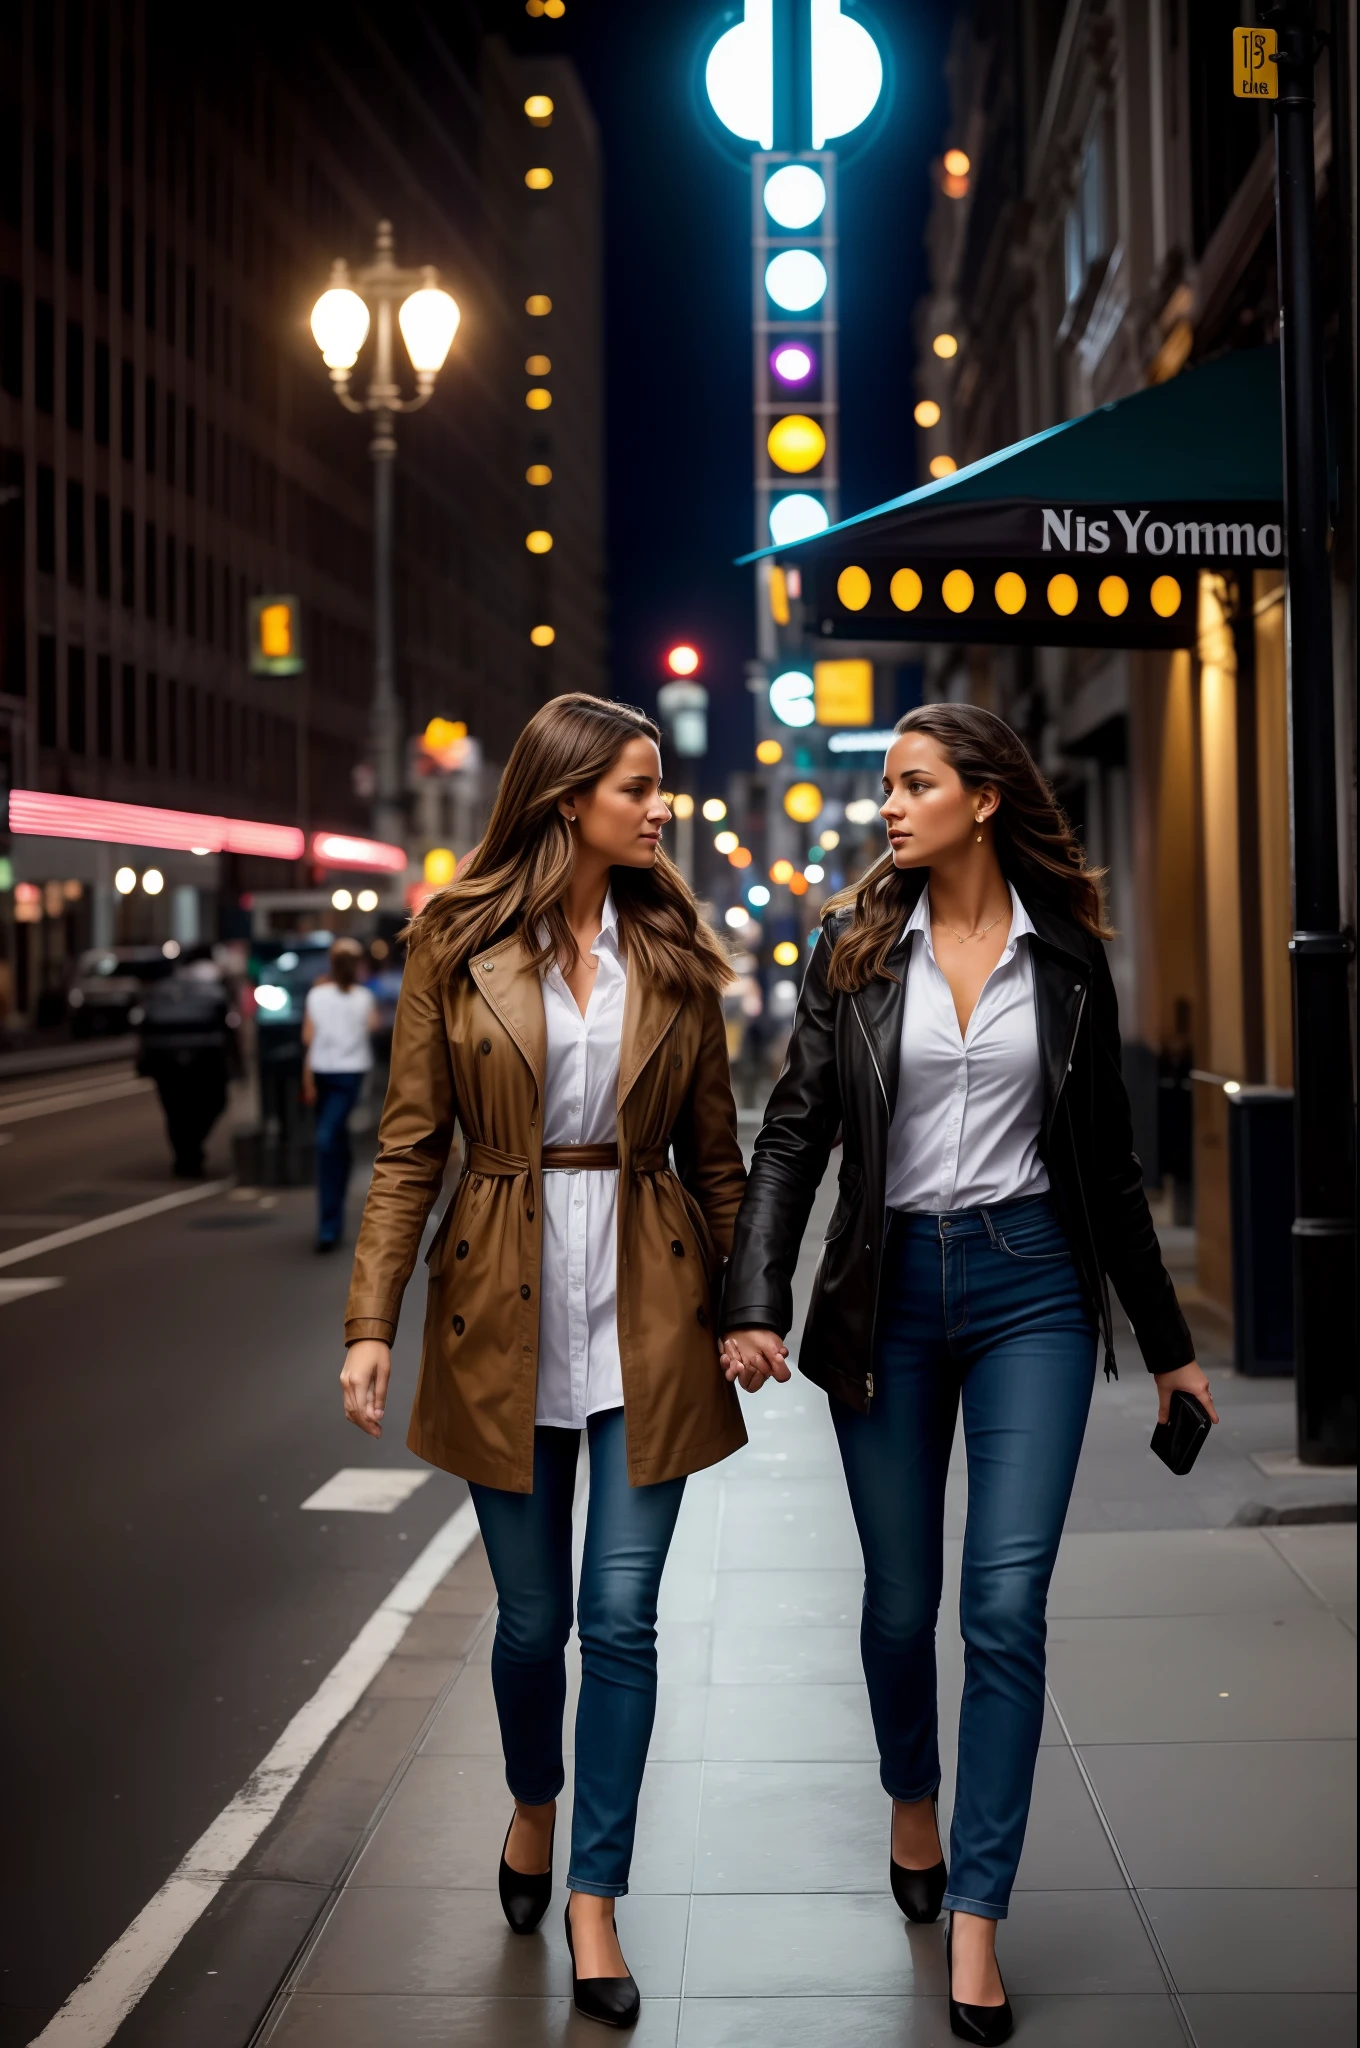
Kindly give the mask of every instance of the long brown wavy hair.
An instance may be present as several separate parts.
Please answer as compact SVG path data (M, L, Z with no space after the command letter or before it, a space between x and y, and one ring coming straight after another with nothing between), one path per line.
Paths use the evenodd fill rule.
M402 935L414 946L428 947L435 965L452 979L504 926L517 924L541 973L556 959L569 971L579 954L562 906L575 864L575 840L559 808L560 799L592 789L634 738L662 741L657 725L637 708L582 693L568 693L545 703L519 734L503 774L486 832L450 885L431 898ZM695 899L675 864L660 848L650 868L613 867L611 877L621 944L631 968L673 993L687 996L720 990L732 976L724 954L698 913ZM541 928L546 942L535 944Z
M965 703L920 705L898 721L893 733L923 732L934 740L969 790L991 784L999 793L999 806L990 819L1002 872L1024 899L1055 911L1092 935L1106 940L1114 935L1105 920L1101 888L1104 871L1089 867L1082 847L1048 783L1020 738L1004 720L987 709ZM885 960L901 934L914 897L913 870L896 869L889 849L853 884L830 902L829 911L854 906L853 922L836 942L828 967L829 986L850 994L875 979L894 979Z

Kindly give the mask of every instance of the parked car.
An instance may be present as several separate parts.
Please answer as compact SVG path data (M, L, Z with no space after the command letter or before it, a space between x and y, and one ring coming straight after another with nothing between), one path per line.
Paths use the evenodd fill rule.
M73 1035L78 1038L126 1033L136 1028L147 986L170 976L181 949L172 941L173 953L158 945L128 945L89 949L80 955L66 998Z

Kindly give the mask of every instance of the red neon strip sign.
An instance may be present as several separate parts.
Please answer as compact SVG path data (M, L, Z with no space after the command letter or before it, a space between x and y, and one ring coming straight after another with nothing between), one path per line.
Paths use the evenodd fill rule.
M305 837L298 827L17 789L9 795L9 829L16 834L91 840L175 850L232 853L293 860L303 857Z
M312 835L311 850L313 859L322 865L335 868L370 870L391 873L403 873L407 865L406 851L400 846L334 832L317 832Z

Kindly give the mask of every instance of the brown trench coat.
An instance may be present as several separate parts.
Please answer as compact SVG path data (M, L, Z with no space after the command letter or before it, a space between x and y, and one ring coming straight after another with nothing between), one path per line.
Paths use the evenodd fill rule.
M440 1192L457 1120L466 1140L462 1175L427 1255L429 1282L420 1374L407 1441L418 1457L476 1483L516 1492L532 1492L541 1250L539 1187L546 1029L541 982L514 933L477 955L455 985L433 974L423 948L410 953L398 1007L377 1160L358 1239L346 1315L346 1342L369 1337L391 1342L428 1215ZM720 1372L712 1288L728 1249L744 1183L720 1001L670 996L628 971L618 1090L619 1199L617 1313L630 1483L647 1485L699 1470L726 1457L747 1441L736 1392Z

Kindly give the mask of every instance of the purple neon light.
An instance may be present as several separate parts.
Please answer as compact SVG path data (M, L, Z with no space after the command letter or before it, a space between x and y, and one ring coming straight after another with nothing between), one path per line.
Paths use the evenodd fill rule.
M798 385L806 382L816 373L816 358L808 343L785 343L779 345L771 354L770 361L773 374L785 385Z

